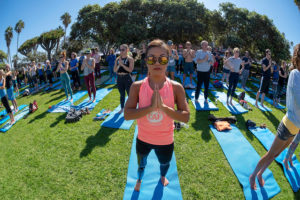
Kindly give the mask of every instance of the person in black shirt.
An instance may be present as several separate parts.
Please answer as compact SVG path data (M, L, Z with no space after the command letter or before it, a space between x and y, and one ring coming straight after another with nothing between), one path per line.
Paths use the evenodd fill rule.
M260 87L257 93L256 98L256 100L255 104L257 108L258 106L258 104L257 103L259 99L260 94L262 94L261 99L261 106L264 107L263 102L264 104L264 98L266 94L268 94L270 82L271 76L272 73L273 75L273 69L272 65L271 52L269 49L266 49L266 56L262 61L262 75L261 80Z
M245 89L247 80L248 80L250 69L250 65L251 61L250 63L249 53L247 50L245 53L245 56L241 59L245 62L245 66L243 72L241 76L241 85L242 89Z
M276 102L277 105L280 101L280 97L281 97L283 93L283 89L287 78L288 74L287 66L285 61L282 61L282 64L279 70L279 78L277 88L277 94L275 98Z

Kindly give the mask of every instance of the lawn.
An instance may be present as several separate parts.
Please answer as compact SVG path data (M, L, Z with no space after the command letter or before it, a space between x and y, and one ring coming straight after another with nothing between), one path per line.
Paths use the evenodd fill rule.
M0 133L0 193L1 199L122 199L126 183L127 171L136 121L130 130L120 130L108 128L102 128L99 121L93 121L93 117L103 108L114 110L119 104L119 93L116 87L94 108L90 115L85 116L78 123L64 124L65 113L47 113L48 107L57 103L65 98L64 92L60 90L43 93L38 93L33 96L18 98L18 105L25 104L37 100L39 108L36 112L19 121L7 133ZM175 131L175 153L183 199L243 199L244 197L242 189L214 136L208 126L207 115L212 114L219 116L230 116L229 112L220 102L216 102L210 93L210 97L217 105L220 111L204 112L197 112L189 100L190 114L189 128L184 128L179 131ZM254 110L242 115L237 115L237 126L261 157L266 151L260 143L245 127L245 121L250 118L258 123L266 123L268 128L274 133L285 112L277 109L266 103L274 111L270 112L263 112L252 106ZM281 166L274 161L269 167L282 191L273 199L300 199L300 193L293 192L283 173ZM114 87L109 85L101 85L101 87ZM299 155L299 149L295 153Z

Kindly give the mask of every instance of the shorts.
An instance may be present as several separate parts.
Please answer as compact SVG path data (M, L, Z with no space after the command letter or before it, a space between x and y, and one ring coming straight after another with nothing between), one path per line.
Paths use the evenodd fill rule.
M262 93L268 94L269 91L270 79L269 77L264 77L264 75L261 79L260 88L259 87L259 92Z
M13 87L11 87L7 89L7 95L9 100L14 100L15 98L14 91Z
M291 134L287 127L284 125L283 121L281 121L277 129L277 135L280 139L285 141L291 137L293 137L296 135Z
M174 72L175 74L176 71L175 66L168 66L167 68L167 72Z
M230 73L230 70L225 68L223 68L223 73L228 74Z
M194 66L193 62L185 62L184 65L184 74L193 74L194 70Z
M213 65L214 70L216 68L218 68L218 64L219 66L218 62L215 62Z
M279 78L273 78L272 83L274 85L278 85L278 82Z

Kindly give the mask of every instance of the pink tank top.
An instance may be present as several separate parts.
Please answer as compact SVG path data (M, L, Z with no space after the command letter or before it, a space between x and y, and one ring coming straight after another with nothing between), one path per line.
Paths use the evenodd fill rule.
M174 136L174 120L168 116L160 110L156 110L137 120L138 128L138 139L144 142L155 145L167 145L173 143L174 139L173 134ZM151 105L151 100L153 92L149 85L148 76L143 81L139 91L139 101L138 105L140 109ZM159 91L165 105L170 106L168 107L174 108L174 99L173 88L170 80L167 77L164 85Z

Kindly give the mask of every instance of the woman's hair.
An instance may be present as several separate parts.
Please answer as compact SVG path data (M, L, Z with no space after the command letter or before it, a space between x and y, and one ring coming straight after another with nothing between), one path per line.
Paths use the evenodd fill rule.
M161 48L166 51L168 56L169 56L169 48L167 44L163 41L159 39L154 39L156 40L151 41L148 45L146 49L146 56L147 56L150 49L158 47L159 48Z
M127 49L128 51L129 48L127 44L123 44L119 46L122 47L123 47Z
M62 51L60 55L61 56L64 58L66 58L66 51Z
M76 52L72 52L71 55L75 55L75 59L77 57L77 53Z
M3 77L5 74L4 70L2 68L0 71L0 75Z
M238 52L239 52L239 47L238 49L237 47L233 49L233 53Z
M300 43L298 44L294 47L294 50L292 58L292 68L294 69L298 68L296 69L300 70Z
M112 49L111 47L110 52L112 52L113 55L115 52L113 48Z
M226 54L230 55L230 53L227 49L225 52L225 56Z

